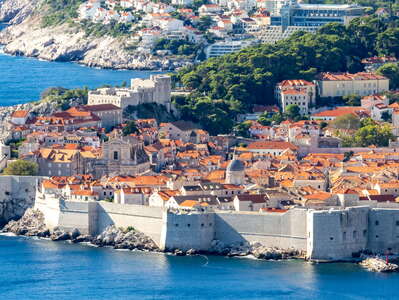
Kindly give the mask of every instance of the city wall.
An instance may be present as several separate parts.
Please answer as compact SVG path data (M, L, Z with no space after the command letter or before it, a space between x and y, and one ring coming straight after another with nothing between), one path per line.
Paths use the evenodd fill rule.
M35 201L36 189L37 181L42 177L28 176L0 176L0 225L1 225L13 219L19 218L23 215L27 208L32 207Z
M292 248L306 252L306 209L294 209L284 213L247 213L243 212L225 213L215 213L215 238L227 244L246 241L251 242L259 242L263 244L285 249Z
M58 226L65 230L71 230L76 227L83 233L97 235L110 225L126 228L131 226L152 238L159 247L164 250L180 249L184 250L193 249L206 251L210 249L214 240L218 240L227 246L234 244L246 242L259 242L266 246L287 249L295 249L306 253L307 258L314 260L337 260L349 258L363 250L367 250L377 253L384 253L388 252L399 253L399 209L385 208L371 208L367 206L350 207L343 209L317 210L309 210L298 208L281 213L229 212L210 212L206 213L190 212L171 213L160 208L135 205L126 205L103 202L73 202L47 198L46 202L38 195L35 207L44 213L47 225L50 229Z

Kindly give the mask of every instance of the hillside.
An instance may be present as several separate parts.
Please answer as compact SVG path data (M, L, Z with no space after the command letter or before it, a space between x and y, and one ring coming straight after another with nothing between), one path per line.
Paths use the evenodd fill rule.
M318 72L358 72L363 70L361 59L376 55L391 55L399 57L399 19L388 20L372 16L354 19L348 27L337 24L329 24L319 30L316 34L301 32L294 33L289 39L280 41L275 44L264 44L220 57L211 59L195 66L182 69L175 77L175 81L193 91L189 97L176 99L176 105L182 112L183 118L200 122L206 128L212 128L214 133L231 131L232 121L237 114L250 111L254 104L270 105L275 104L274 93L275 85L282 80L291 79L300 79L313 80Z
M68 1L54 0L4 0L0 5L0 21L9 21L11 25L0 33L0 43L5 45L4 50L7 54L28 56L53 61L76 61L87 66L120 69L143 69L156 70L163 69L168 70L187 64L188 60L156 57L150 54L137 53L131 48L132 43L130 35L114 36L110 34L88 34L86 28L71 23L71 19L75 17L76 7L81 1L77 0ZM65 7L53 4L68 3Z

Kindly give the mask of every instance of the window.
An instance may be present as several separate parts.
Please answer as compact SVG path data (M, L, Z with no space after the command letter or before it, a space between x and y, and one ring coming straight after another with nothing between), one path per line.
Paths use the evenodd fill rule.
M379 225L379 221L377 219L375 222L375 226L378 226Z
M333 239L334 241L334 237L330 237L331 242Z
M347 240L346 239L346 232L343 232L343 241Z
M119 153L116 151L114 151L113 156L114 160L118 160L119 158Z
M363 230L363 237L366 237L367 235L367 230Z
M187 227L190 227L191 225L192 224L187 224Z
M356 239L357 237L357 231L353 231L353 239Z
M396 226L399 226L399 221L396 221Z

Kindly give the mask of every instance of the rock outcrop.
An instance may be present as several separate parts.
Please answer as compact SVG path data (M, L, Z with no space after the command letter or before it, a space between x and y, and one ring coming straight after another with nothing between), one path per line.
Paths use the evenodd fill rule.
M244 242L240 243L236 243L227 245L219 240L212 240L211 248L207 251L198 251L194 249L190 249L187 251L183 251L179 249L173 249L172 253L177 256L186 255L194 255L200 253L227 256L231 257L238 256L247 256L251 255L258 259L271 260L276 260L294 258L298 258L302 257L301 253L294 249L281 249L272 247L268 247L261 244L257 242L253 243Z
M376 272L391 272L398 271L399 266L395 264L387 262L384 260L380 258L367 258L360 263L360 265L371 271Z
M121 249L153 251L160 251L154 241L144 234L133 229L128 230L124 230L113 225L108 227L105 231L93 239L92 243L98 246L111 246L117 249Z
M30 208L25 213L19 221L11 221L1 230L4 232L13 233L17 235L43 237L47 237L54 241L65 241L69 240L74 243L89 242L100 247L107 246L111 246L117 249L121 249L138 250L158 252L160 250L153 240L144 234L131 228L124 230L113 225L106 228L106 230L96 237L92 237L88 235L82 235L78 229L74 229L69 232L57 227L52 231L47 228L46 227L43 214L38 210Z
M31 236L46 237L50 237L50 231L46 227L43 214L40 211L28 208L22 218L17 221L10 221L2 230L2 232L8 232L13 233L17 235Z
M109 36L95 37L86 35L85 31L76 25L64 24L51 27L45 27L41 26L41 16L37 9L40 4L40 0L5 0L0 7L0 20L9 20L11 25L0 32L0 44L5 44L3 51L7 54L29 56L51 61L74 61L88 66L105 68L120 69L172 70L191 63L191 60L185 60L180 58L176 59L154 56L150 54L146 54L132 50L128 50L133 41L128 37L122 37L116 38Z
M6 22L10 22L12 24L19 24L29 16L32 12L36 6L39 0L0 0L0 21Z

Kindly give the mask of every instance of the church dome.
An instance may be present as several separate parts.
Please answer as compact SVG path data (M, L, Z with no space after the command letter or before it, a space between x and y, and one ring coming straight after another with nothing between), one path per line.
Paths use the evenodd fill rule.
M227 171L244 171L244 166L243 162L237 159L233 159L229 164L227 167Z

